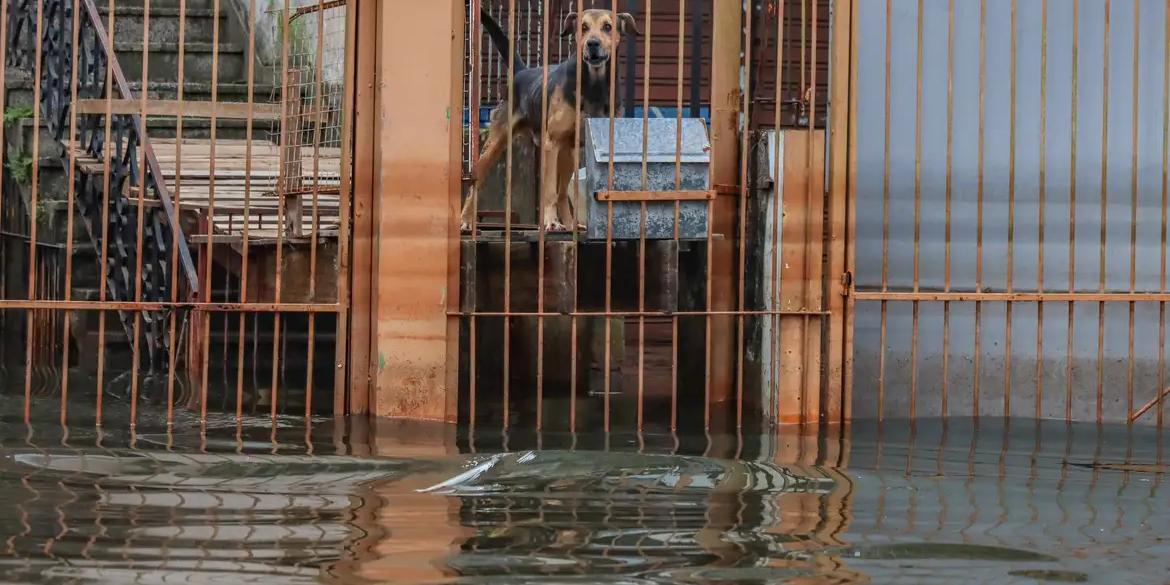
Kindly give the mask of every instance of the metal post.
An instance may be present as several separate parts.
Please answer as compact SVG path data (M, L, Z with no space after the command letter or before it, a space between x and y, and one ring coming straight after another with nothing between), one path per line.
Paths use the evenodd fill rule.
M854 0L837 0L833 5L830 64L830 102L829 111L830 175L828 227L829 231L829 263L827 303L830 313L828 329L828 344L825 389L824 422L831 424L848 422L850 410L850 388L848 382L852 360L851 350L852 332L849 323L852 306L847 302L851 268L848 261L853 234L848 225L849 190L852 177L849 163L850 149L854 144L851 139L850 106L852 67L852 35Z
M342 410L351 414L368 413L374 369L372 329L374 325L373 269L375 240L374 215L377 199L374 189L376 162L374 147L376 139L376 71L377 0L353 0L346 16L352 20L347 26L353 37L347 52L353 81L348 84L352 97L347 94L346 105L350 110L352 143L352 164L353 172L352 181L341 193L352 193L353 202L352 221L351 294L349 301L352 308L349 319L348 358L348 408Z

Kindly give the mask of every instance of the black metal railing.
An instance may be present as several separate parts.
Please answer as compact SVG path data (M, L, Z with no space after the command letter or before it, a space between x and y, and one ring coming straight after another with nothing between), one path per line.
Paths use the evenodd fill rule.
M153 152L143 121L139 115L112 114L108 124L104 114L77 113L76 137L70 134L73 65L77 63L77 99L137 100L118 62L103 19L92 0L8 0L7 68L11 71L28 71L40 84L40 113L49 134L60 147L59 157L66 170L81 157L104 163L101 169L79 165L74 180L76 209L97 255L106 259L103 271L107 290L103 301L167 302L192 299L199 289L194 264L166 181ZM140 338L147 350L145 360L140 360L140 368L153 372L165 371L168 361L167 311L141 311ZM120 319L129 339L133 340L135 312L120 311ZM151 205L145 205L127 189L144 185ZM73 49L75 4L79 9L78 50ZM172 296L172 272L178 268L178 295ZM36 38L38 10L41 16L40 39ZM144 213L140 235L138 213ZM172 257L178 257L178 266L172 266ZM142 256L139 274L139 250Z

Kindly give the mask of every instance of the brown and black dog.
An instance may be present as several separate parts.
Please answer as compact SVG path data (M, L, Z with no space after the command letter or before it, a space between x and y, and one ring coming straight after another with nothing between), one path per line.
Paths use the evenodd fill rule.
M613 63L622 34L628 30L639 34L632 14L590 9L579 14L571 13L566 17L561 36L576 36L579 48L574 58L550 67L548 71L547 114L541 115L544 96L542 67L528 67L516 56L512 61L514 79L511 121L504 103L492 112L489 130L484 149L473 170L473 183L461 215L462 229L469 229L474 199L481 184L508 144L508 134L526 133L539 148L544 162L540 184L540 220L548 231L564 231L566 225L575 225L569 203L568 184L578 163L573 157L577 142L578 108L583 117L609 116L610 77L614 70ZM487 11L481 11L484 28L505 60L509 58L509 40ZM582 63L581 84L578 94L577 77Z

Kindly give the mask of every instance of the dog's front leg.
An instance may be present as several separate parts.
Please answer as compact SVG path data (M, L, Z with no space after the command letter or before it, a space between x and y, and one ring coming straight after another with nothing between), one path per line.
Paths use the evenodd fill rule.
M571 146L559 150L557 162L557 182L558 188L557 201L557 213L562 224L566 226L573 226L577 231L584 228L574 216L570 202L569 193L577 194L577 185L573 183L575 169L577 165L574 156L574 150Z
M558 214L558 202L561 189L559 182L559 160L560 150L555 140L551 140L547 136L541 142L542 161L541 170L540 209L541 221L546 231L563 231L565 226Z

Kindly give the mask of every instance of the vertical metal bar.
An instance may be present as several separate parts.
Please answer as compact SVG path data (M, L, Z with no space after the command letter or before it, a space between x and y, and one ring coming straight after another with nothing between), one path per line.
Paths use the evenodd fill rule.
M252 380L257 400L254 401L251 409L252 413L256 412L260 397L259 366L260 354L259 343L260 339L259 330L259 314L256 314L253 319L252 328ZM241 420L237 419L237 429L240 429Z
M0 2L0 87L7 87L7 70L8 20L9 2ZM4 188L3 181L0 181L0 228L5 225L5 211L11 211L4 208ZM7 279L5 270L0 270L0 298L5 298L7 294ZM7 238L0 238L0 258L7 258ZM0 111L5 111L7 106L7 91L0 91ZM0 123L0 144L7 144L4 125ZM6 314L0 317L0 326L8 326L10 316ZM0 349L7 349L4 339L8 336L0 336ZM8 356L6 350L3 355Z
M547 116L548 108L549 41L549 12L548 0L542 0L542 13L543 17L541 29L542 57L541 68L541 116ZM543 428L544 368L544 316L537 316L537 399L536 428L539 433ZM538 218L537 277L537 312L543 315L545 308L545 246L546 227L542 219ZM539 216L543 206L542 198L545 185L545 175L549 162L543 151L539 155L538 183L537 206ZM577 201L576 161L575 161L573 181L570 187L573 194L573 201ZM560 160L555 160L551 162L557 170L556 176L559 176ZM575 216L572 220L571 229L576 230L577 222ZM547 137L542 137L541 144L545 143Z
M638 48L636 42L630 42L625 53L625 92L623 117L633 118L637 101L635 88L636 80L636 63L638 59ZM636 0L627 0L631 12L635 9L637 2ZM650 25L649 19L645 20L648 29ZM616 53L614 64L616 65ZM614 74L616 77L616 70Z
M175 200L175 218L181 217L183 122L183 105L185 90L186 10L186 0L180 0L179 5L177 76L177 92L178 112L176 118L175 143L175 183L173 193ZM168 317L168 347L167 408L166 418L168 427L174 424L174 388L177 365L176 356L177 314L175 310L170 310ZM170 281L171 303L178 302L178 270L171 270ZM177 242L182 237L178 221L171 221L172 242ZM171 245L171 266L178 266L178 245Z
M821 186L821 193L816 193L817 181L813 180L816 173L815 156L824 154L824 149L817 150L815 141L817 86L818 25L819 9L814 0L809 0L812 9L811 26L811 54L809 72L809 114L807 124L808 140L806 166L806 212L804 216L805 254L803 270L804 276L801 281L802 293L801 301L805 310L820 310L824 299L819 298L813 303L815 291L811 282L821 264L821 259L815 255L822 252L820 241L820 232L815 242L809 236L812 232L814 197L823 197L823 180ZM815 337L811 332L810 318L807 311L802 319L803 359L801 393L801 423L814 422L820 419L820 388L813 388L813 374L820 369L812 366L820 363L820 334ZM816 219L821 222L823 234L823 212ZM825 322L819 321L818 334L824 329L820 327Z
M886 0L885 26L884 112L883 135L883 168L882 191L883 202L882 221L882 253L881 286L882 292L889 292L890 209L891 138L890 125L891 118L892 12L892 0ZM882 299L880 310L880 329L879 370L877 396L879 421L884 418L885 374L886 367L886 343L888 312L887 300Z
M750 2L745 16L742 76L743 74L742 111L740 118L742 124L739 128L741 135L740 149L739 198L737 222L739 226L738 235L737 308L739 313L736 317L736 430L741 430L743 426L743 412L744 390L743 384L744 340L744 317L742 313L745 309L746 238L747 202L749 196L748 183L748 160L750 155L749 136L751 132L751 117L750 104L753 97L751 72L752 66L753 25L752 20L754 9Z
M1111 0L1104 0L1103 41L1102 106L1101 163L1099 254L1099 292L1104 293L1106 289L1106 258L1108 202L1108 156L1110 49L1111 21ZM1098 319L1097 392L1096 411L1098 424L1103 423L1104 389L1104 350L1105 302L1101 300L1098 304Z
M643 190L648 190L648 148L650 96L651 49L652 27L652 0L646 0L644 21L646 29L644 37L643 93L642 113L643 117L643 132L641 184ZM645 361L645 317L639 314L638 322L637 420L637 429L639 433L643 431L644 413ZM643 200L640 206L639 241L638 309L640 313L645 312L646 242L647 204ZM631 50L631 62L635 53ZM633 76L631 72L631 86L633 82Z
M612 328L613 318L608 316L604 320L605 328L603 406L604 410L603 419L604 429L607 434L610 430L611 420L611 384ZM607 189L612 191L614 187L614 169L615 161L613 157L615 138L616 86L616 72L612 58L609 65L608 112L609 121L608 152L610 153L607 174ZM612 312L613 215L613 201L607 201L607 208L605 275L605 312ZM611 9L613 14L618 14L618 0L612 0Z
M856 230L858 150L857 146L859 69L860 23L859 3L855 0L844 0L849 2L852 15L849 34L849 81L850 87L848 99L849 120L848 141L848 169L846 203L846 273L850 278L849 287L844 291L848 294L844 327L845 341L844 353L843 406L843 419L849 422L852 418L853 397L856 297L852 290L856 273Z
M110 196L111 160L112 110L114 88L113 83L113 67L109 66L115 59L113 42L105 44L107 68L104 86L106 93L106 110L104 115L103 146L102 210L100 252L99 300L105 302L108 290L107 280L104 275L108 265L109 205ZM102 426L104 387L106 310L99 312L96 384L95 425ZM115 0L109 0L107 6L107 39L114 39Z
M515 62L516 50L516 0L509 0L508 25L508 33L509 43L508 52L510 64L507 68L507 95L505 103L507 107L508 125L505 176L504 241L504 262L503 307L505 315L503 321L503 428L505 433L510 426L510 376L511 276L511 254L513 163L515 116L513 107L515 95L515 71L511 64Z
M1166 294L1167 274L1166 263L1167 257L1168 208L1170 208L1170 155L1170 9L1166 9L1165 16L1163 44L1163 68L1162 109L1163 119L1162 132L1161 205L1160 258L1159 292ZM1158 393L1156 410L1157 426L1160 433L1164 423L1164 400L1166 393L1165 364L1166 312L1166 304L1163 300L1159 305L1159 332L1157 376Z
M1133 11L1132 96L1131 114L1132 136L1130 239L1130 263L1129 290L1131 294L1136 292L1136 273L1138 205L1138 163L1140 71L1140 58L1141 0L1134 0ZM1127 372L1127 421L1132 422L1134 411L1134 380L1135 356L1134 347L1135 325L1135 303L1131 300L1128 304L1128 349Z
M290 42L289 31L291 24L291 9L290 0L284 0L284 7L281 16L282 22L281 35L281 66L279 72L282 84L281 95L281 121L280 178L287 172L288 163L286 159L288 142L293 134L282 126L288 123L290 108L299 106L290 103L289 46ZM275 264L274 303L281 303L284 235L287 228L285 215L288 180L277 180L277 218ZM276 419L279 400L279 384L278 373L282 315L278 312L274 317L272 352L270 400L270 416L273 430L276 430Z
M247 64L247 93L246 97L247 111L245 131L244 194L240 270L240 303L247 302L249 295L248 282L249 262L251 194L253 124L255 104L254 95L255 73L256 25L255 19L249 19L248 27ZM242 419L244 398L245 319L240 319L237 335L236 416L238 422ZM256 0L249 0L249 14L256 14ZM342 189L340 197L343 201L352 194ZM342 177L348 176L346 169L342 168ZM341 213L343 224L347 215ZM339 315L338 322L342 323L343 317ZM347 148L347 144L343 143L342 148Z
M216 112L213 108L209 123L209 154L207 219L209 236L206 247L205 269L206 281L202 286L208 301L213 298L214 250L217 149L217 119ZM201 379L200 386L200 419L205 422L207 412L210 347L211 312L205 312L202 316L205 325L201 330L203 349L201 353L204 362L200 368ZM214 0L213 5L212 31L213 45L211 67L211 102L218 102L219 47L220 31L219 23L220 11L220 0ZM274 382L272 400L275 405L277 386ZM276 279L280 281L280 271L278 267ZM280 246L278 241L278 255ZM278 227L278 240L280 232Z
M680 2L691 2L691 70L690 105L692 118L701 118L702 51L703 30L702 26L704 10L702 8L701 0L680 0Z
M916 30L916 78L915 125L914 225L913 264L913 290L917 293L920 289L920 263L922 184L922 151L924 28L923 24L924 0L918 0ZM912 301L912 331L911 335L910 394L909 416L912 424L916 423L918 383L918 346L920 315L920 306L918 301Z
M333 414L335 418L348 414L348 395L350 389L347 382L354 365L349 359L351 344L350 319L352 315L352 306L350 275L353 264L352 256L351 227L353 220L351 212L351 199L353 195L353 175L351 171L354 158L354 105L357 81L356 67L357 53L356 31L357 27L355 16L358 8L354 2L344 4L345 16L343 23L345 34L342 103L338 106L341 123L340 138L339 216L340 220L337 272L337 300L345 306L336 317L333 398ZM474 135L477 127L472 123L469 134Z
M777 38L776 45L775 112L774 126L775 138L773 177L775 177L772 210L771 251L771 278L770 287L771 303L769 308L776 312L769 316L772 334L771 377L769 384L770 393L774 398L771 413L777 420L781 420L779 393L780 389L780 367L783 354L779 334L782 320L777 310L781 306L780 284L781 280L779 274L782 269L782 264L779 260L780 252L780 213L783 183L781 145L783 135L781 131L782 113L782 91L784 78L785 0L777 0Z
M318 0L316 13L317 25L317 44L315 52L316 71L314 77L314 102L310 119L313 126L313 155L312 198L308 298L309 302L317 302L317 287L318 235L320 223L320 194L321 126L326 116L323 110L324 74L324 46L326 10L323 0ZM307 426L311 421L312 412L316 323L316 315L311 312L308 316L305 393L305 407L304 416ZM294 221L302 221L299 213Z
M66 142L70 145L68 149L67 192L67 209L65 259L63 297L66 302L72 300L72 284L74 229L76 161L76 150L72 145L77 128L77 115L76 108L70 108L69 129ZM68 421L68 387L69 381L71 312L65 311L63 315L62 349L60 399L60 423L64 428ZM80 9L80 0L73 0L72 13L70 97L72 103L76 103L78 92L78 74L80 23L82 16ZM7 42L7 38L0 33L0 45ZM5 63L0 54L0 65ZM4 108L0 101L0 112ZM0 135L0 144L4 143Z
M882 125L883 131L882 154L882 177L881 192L882 202L881 225L881 289L883 293L889 291L889 146L889 127L890 109L893 103L890 99L890 71L893 61L890 53L893 49L894 0L886 0L886 111ZM882 314L886 313L886 302L882 300Z
M536 313L542 315L536 316L536 426L537 432L544 428L544 251L544 242L545 230L543 221L538 221L537 231L536 260ZM548 0L543 0L543 20L541 28L541 110L542 114L541 129L548 128L549 95L549 21ZM549 162L543 151L537 153L537 159L541 162L537 171L537 216L540 212L545 180L545 172ZM577 183L572 185L573 193L577 193ZM559 165L559 161L553 159L552 164ZM531 19L531 3L529 9L529 19ZM540 144L544 144L543 136Z
M986 107L986 60L987 0L980 0L979 49L979 89L977 185L976 272L976 292L983 292L983 210L984 188ZM980 368L982 355L981 332L982 302L976 301L975 305L973 379L973 394L972 401L973 417L978 420L980 413Z
M681 174L683 89L686 29L686 0L679 0L678 5L679 10L676 85L676 128L675 185L676 190L681 190L682 178ZM670 429L671 433L677 432L678 398L678 317L672 314L671 321L672 330L671 339L671 398ZM673 240L674 253L671 270L677 271L680 262L679 249L681 206L680 201L674 201ZM697 21L700 14L696 13L691 17ZM645 71L649 72L649 60Z
M481 25L481 0L471 0L470 41L471 48L469 69L470 83L468 113L470 128L470 167L474 169L479 158L479 139L481 98L480 94L481 86L482 63L481 46L483 35ZM469 328L469 395L469 434L474 435L477 411L477 362L478 358L476 338L477 334L477 318L473 315L468 318ZM476 243L478 239L477 229L478 195L474 191L467 196L473 197L470 229L471 233L471 254L476 254L478 249Z
M843 415L847 408L843 404L850 392L843 386L848 360L845 349L850 334L846 331L848 287L848 274L846 264L848 241L847 227L848 151L849 94L852 89L848 82L851 66L849 59L850 26L854 15L852 2L830 3L829 24L829 54L828 61L829 77L827 117L827 148L826 171L828 195L825 224L828 230L823 240L829 245L823 276L827 334L824 359L825 385L821 393L825 398L822 410L824 419L830 424L840 424L847 420Z
M578 353L578 319L576 315L576 299L573 303L574 315L570 317L571 329L570 341L571 349L570 408L570 431L575 437L578 381L577 369ZM580 65L583 54L583 47L580 42L581 22L580 16L584 10L584 0L576 0L576 13L578 17L575 21L575 29L573 37L576 46L572 48L572 57L577 65L575 79L575 90L579 96L582 89L582 69ZM582 107L581 100L577 100L575 105L574 128L574 150L573 161L580 161L581 137ZM578 230L573 226L572 235L574 253L580 250ZM573 277L574 289L579 281L579 262L574 262L574 273Z
M954 128L955 18L955 0L948 0L947 31L947 83L945 197L945 213L944 292L951 292L952 263L951 259L952 247L952 225ZM941 415L946 419L949 415L949 381L950 335L950 301L943 301L943 326L941 404Z
M1016 122L1017 104L1018 34L1017 0L1012 0L1010 21L1009 98L1009 143L1007 249L1006 270L1006 290L1010 293L1014 291L1014 244L1016 177L1016 150L1017 126ZM1003 408L1005 417L1011 417L1012 371L1012 346L1013 302L1007 301L1005 309L1004 380L1004 391Z
M30 301L35 300L37 292L36 268L37 226L39 179L39 149L41 110L43 43L43 0L37 0L37 4L33 91L33 118L31 188L29 203L29 240L27 274L27 294ZM27 310L26 315L26 345L24 401L24 421L27 425L30 421L32 381L34 320L35 310Z
M799 86L801 99L807 99L808 95L807 91L808 55L808 3L816 0L800 0L801 5L800 20L800 65ZM813 46L813 51L815 55L816 47Z
M470 168L474 171L475 165L479 158L480 138L479 132L480 128L481 92L482 82L479 76L484 75L481 50L483 35L481 24L481 0L471 0L470 14L470 38L471 48L469 70L470 81L468 113L469 125ZM471 218L469 227L472 241L478 241L478 200L477 187L473 187L473 191L467 195L472 198ZM475 395L475 383L473 378L471 384L471 397ZM490 79L490 65L491 53L489 50L488 76ZM475 353L472 353L472 362L474 362ZM492 94L489 86L488 97ZM469 318L474 323L475 316Z
M1077 119L1079 72L1079 0L1072 0L1071 60L1070 156L1069 169L1069 246L1068 269L1068 290L1070 294L1075 292L1076 224L1077 154ZM1075 320L1075 303L1069 300L1067 310L1066 384L1065 417L1067 423L1072 417L1074 340Z
M146 177L148 168L147 161L148 119L146 105L146 91L140 91L139 100L139 119L141 123L138 139L138 147L141 151L141 160L136 206L135 261L134 301L142 302L142 271L145 240L145 194L147 187ZM133 429L137 423L140 360L141 356L141 329L142 311L135 311L132 330L132 367L131 371L130 424ZM142 56L141 82L145 89L149 84L149 39L151 0L145 0L143 17ZM163 180L162 176L156 180Z
M221 342L222 353L221 358L222 375L224 385L228 382L227 374L228 354L228 343ZM223 298L229 303L232 296L231 286L231 280L230 275L224 278L224 293ZM221 340L227 340L229 333L229 315L224 312L222 322L223 328ZM233 233L235 228L235 214L230 212L227 215L227 233ZM224 398L222 403L224 408L226 408L226 398Z
M710 430L711 412L710 400L711 396L711 338L712 334L711 319L709 314L704 319L704 406L703 429L705 433ZM704 306L709 313L712 307L712 278L715 205L709 201L707 207L708 225L705 254L706 258L704 292ZM711 91L712 99L717 94L714 85L714 71L715 49L713 45L712 50L712 68ZM712 185L716 179L715 172L715 157L713 151L710 157L709 166ZM718 16L718 8L712 3L712 39L717 27L715 20ZM715 110L715 104L713 100L710 106L710 113L712 117L711 132L714 136ZM692 84L697 85L702 81L692 78ZM714 151L714 143L710 150Z
M1038 188L1037 280L1037 293L1044 293L1045 259L1046 192L1047 136L1047 124L1048 26L1048 0L1041 0L1040 79L1039 97L1040 107ZM1037 302L1037 337L1035 378L1036 390L1034 418L1039 421L1042 415L1043 397L1044 339L1044 302Z

